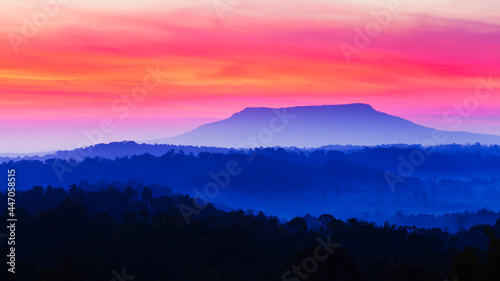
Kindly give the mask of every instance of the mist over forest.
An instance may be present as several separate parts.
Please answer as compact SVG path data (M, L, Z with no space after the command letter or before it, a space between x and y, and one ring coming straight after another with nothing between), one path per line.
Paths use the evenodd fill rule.
M57 153L61 159L27 160L12 159L0 165L4 169L15 169L20 176L17 183L19 189L29 189L35 186L52 186L65 188L77 184L85 189L88 184L134 182L152 186L159 185L168 187L169 192L197 197L203 203L219 204L225 210L251 209L287 219L308 214L314 216L329 213L340 219L357 218L382 224L386 221L400 225L414 225L418 227L439 227L454 232L463 227L470 227L479 223L494 223L498 217L500 194L500 150L499 146L463 145L445 145L434 147L402 145L367 147L337 147L337 149L260 148L248 150L168 146L164 145L143 145L128 142L97 146L93 151L107 157L89 157L77 160L68 156L78 154L74 152ZM156 188L157 194L165 194L161 188ZM138 151L148 153L129 156ZM101 153L108 147L108 153Z

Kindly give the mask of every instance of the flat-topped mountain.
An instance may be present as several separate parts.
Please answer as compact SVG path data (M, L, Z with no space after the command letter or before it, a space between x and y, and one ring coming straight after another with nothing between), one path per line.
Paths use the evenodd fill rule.
M460 144L474 143L479 142L483 144L500 144L500 136L487 135L463 132L452 132L442 131L422 126L401 118L378 111L366 104L348 104L342 105L305 106L282 108L247 108L224 120L206 124L186 133L174 137L157 140L151 143L158 143L226 147L253 147L257 146L272 147L276 146L317 147L328 145L374 145L404 143L409 144L422 144L426 145L455 143Z

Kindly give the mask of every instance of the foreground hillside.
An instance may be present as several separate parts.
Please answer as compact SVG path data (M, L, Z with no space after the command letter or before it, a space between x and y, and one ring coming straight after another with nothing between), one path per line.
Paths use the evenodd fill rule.
M446 278L468 281L498 281L500 257L500 220L493 226L478 226L454 235L438 229L420 229L413 227L379 226L354 219L343 221L326 214L319 218L297 217L287 222L281 222L277 217L242 211L224 212L206 204L201 212L186 219L184 207L193 204L190 197L177 195L156 196L148 186L138 190L127 187L120 189L110 186L104 190L95 185L87 185L88 192L75 185L67 191L61 188L39 187L18 193L17 251L17 280L51 280L55 281L80 280L112 280L120 277L124 280L173 280L180 281L229 280L281 280L412 281L442 281ZM1 243L0 253L3 257L8 254L6 243ZM0 202L7 202L5 193L0 193ZM0 221L6 222L6 211Z

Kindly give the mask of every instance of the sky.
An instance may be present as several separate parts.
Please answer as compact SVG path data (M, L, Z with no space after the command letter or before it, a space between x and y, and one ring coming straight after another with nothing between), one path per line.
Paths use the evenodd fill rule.
M128 140L142 141L177 135L205 123L225 118L247 107L278 107L308 105L367 103L377 110L408 119L419 124L436 128L500 135L500 1L430 0L421 1L373 0L342 1L310 0L265 1L255 0L193 0L189 1L147 0L98 1L94 0L30 0L22 1L0 0L0 152L28 152L75 148L89 143ZM448 120L454 114L464 120L458 129Z

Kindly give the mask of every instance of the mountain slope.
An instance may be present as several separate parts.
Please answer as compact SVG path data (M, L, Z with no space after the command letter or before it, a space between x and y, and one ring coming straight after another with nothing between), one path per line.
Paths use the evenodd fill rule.
M236 113L227 119L203 125L187 133L174 137L157 140L151 143L159 143L229 147L281 146L312 147L335 144L344 145L373 145L403 143L408 144L422 144L427 145L457 143L462 144L479 142L483 144L500 144L500 136L496 136L461 132L449 132L437 130L419 125L404 119L377 111L369 105L363 104L348 104L342 105L307 106L276 109L268 108L247 108L240 112Z

